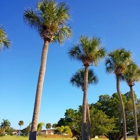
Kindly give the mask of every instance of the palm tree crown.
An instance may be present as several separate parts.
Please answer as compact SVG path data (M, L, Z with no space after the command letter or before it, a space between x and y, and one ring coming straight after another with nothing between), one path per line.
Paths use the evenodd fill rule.
M82 87L83 89L84 83L84 79L85 69L81 69L79 70L74 74L70 80L70 82L73 86L74 85L78 87ZM88 84L94 84L92 83L96 84L98 81L97 77L94 73L93 70L90 69L88 72Z
M96 38L94 37L90 39L87 37L81 36L80 38L80 42L72 47L69 51L69 53L68 53L71 58L76 59L83 62L84 65L88 65L89 66L93 61L94 65L98 65L99 60L102 58L104 58L105 54L105 50L102 46L101 48L101 43L99 38Z
M117 49L113 51L108 54L108 58L106 60L106 64L105 62L106 67L106 71L109 73L114 72L115 74L119 74L119 75L126 72L127 68L127 65L132 62L131 57L131 52L127 51L126 50L122 48L123 49Z
M37 8L36 10L28 9L24 11L24 16L25 20L29 25L37 30L42 38L51 41L57 41L62 44L65 38L65 37L70 38L71 36L71 31L70 27L67 26L67 22L70 18L68 13L69 7L64 3L60 3L59 5L55 2L52 0L42 0L37 3Z
M128 84L130 86L134 86L134 82L136 81L136 82L140 80L140 70L138 66L134 63L132 63L127 66L127 71L124 75L123 74L124 78Z
M7 34L6 35L4 28L3 30L2 26L0 26L0 47L4 47L9 48L10 44L10 40L8 39Z
M24 121L20 120L18 124L20 125L18 126L20 126L24 125Z

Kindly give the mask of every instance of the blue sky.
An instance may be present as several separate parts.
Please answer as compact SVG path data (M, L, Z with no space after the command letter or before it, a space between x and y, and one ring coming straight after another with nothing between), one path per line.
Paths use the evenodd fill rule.
M101 38L102 44L108 52L118 48L124 48L132 52L134 61L140 66L139 54L140 50L140 0L105 0L88 0L84 1L76 0L64 0L69 6L71 19L69 23L73 31L73 35L71 39L65 42L63 46L56 44L50 44L47 60L47 65L42 98L39 118L39 122L50 123L57 123L60 118L64 117L65 110L70 108L77 109L82 103L82 90L72 86L69 82L71 77L78 69L83 68L82 63L70 60L67 54L69 47L78 42L80 36L83 35L90 37L96 36ZM24 120L24 128L31 122L33 110L35 94L40 63L41 52L43 43L38 34L35 30L26 25L23 19L23 12L25 8L32 7L34 8L36 1L28 0L21 1L17 0L12 1L8 0L1 0L0 3L1 6L0 11L0 23L4 28L10 39L12 44L10 49L3 49L0 53L0 109L1 107L0 116L0 123L3 119L7 119L11 122L11 126L16 129L19 128L18 124L19 120ZM89 103L95 103L101 94L107 94L112 95L116 90L114 74L107 74L105 71L104 60L102 60L98 67L90 66L95 72L99 80L99 84L89 86L88 93L88 97ZM125 82L121 82L121 92L125 93L129 91L129 88ZM134 89L139 99L140 97L140 83L135 83ZM58 0L59 3L62 0Z

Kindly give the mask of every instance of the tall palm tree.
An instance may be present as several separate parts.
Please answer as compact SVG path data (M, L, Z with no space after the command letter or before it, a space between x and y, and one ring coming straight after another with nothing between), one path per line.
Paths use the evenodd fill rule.
M24 125L24 121L20 120L18 124L20 126L19 135L20 137L21 126Z
M10 46L10 40L9 40L5 31L1 25L0 27L0 48L6 47L7 48L11 47Z
M77 70L79 71L75 73L72 77L70 81L71 84L78 87L81 87L83 92L84 92L84 76L85 70L83 69L79 69L81 70ZM88 84L94 84L92 83L96 84L98 81L97 77L96 76L93 71L93 70L90 69L88 72ZM87 131L88 136L86 137L89 137L88 139L90 139L90 126L91 126L90 117L90 113L88 104L88 100L87 102L87 110L88 124L88 133Z
M69 7L64 3L57 4L55 1L51 0L42 0L37 3L37 7L34 11L30 8L25 10L24 13L24 18L28 25L31 27L35 28L38 32L43 40L44 40L44 44L42 50L41 62L37 85L35 102L33 115L32 122L32 126L30 135L29 140L36 140L36 136L38 119L39 114L42 91L45 74L46 66L46 59L48 51L49 43L53 42L57 42L61 44L63 43L66 38L70 38L72 33L71 30L69 26L67 26L67 21L70 19L69 14Z
M122 74L126 73L127 67L128 64L131 63L132 59L131 61L131 53L122 48L123 49L117 49L113 51L108 54L108 58L107 58L105 63L106 67L106 71L109 73L115 72L114 73L116 76L116 87L117 91L120 101L121 108L122 112L123 122L123 130L124 140L126 140L126 131L127 133L126 126L126 122L125 111L123 102L122 97L120 91L120 82L122 75Z
M127 70L128 69L124 76L124 80L125 79L127 83L130 88L131 95L132 97L133 111L134 118L135 130L135 140L138 140L138 129L137 118L136 107L135 103L135 99L133 91L133 87L135 83L136 82L140 81L140 70L138 66L134 63L131 63L131 64L127 66Z
M86 126L86 110L87 94L88 77L88 68L92 63L96 66L101 58L104 58L105 54L105 50L102 46L101 48L101 43L99 38L95 38L95 37L89 39L88 37L81 36L80 38L80 42L72 47L69 51L68 53L70 57L77 60L82 61L83 64L85 68L84 83L84 88L83 101L82 118L82 140L85 140L86 138L86 130L85 132Z

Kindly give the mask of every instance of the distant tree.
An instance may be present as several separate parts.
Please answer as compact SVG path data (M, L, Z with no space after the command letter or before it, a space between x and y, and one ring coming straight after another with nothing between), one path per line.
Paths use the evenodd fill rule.
M43 127L44 126L46 125L42 122L41 122L39 123L38 123L37 127L38 135L40 133Z
M83 104L82 121L82 140L85 140L86 138L86 109L87 103L86 105L87 100L87 96L88 82L88 70L89 66L93 63L96 67L97 66L99 61L103 58L104 58L105 54L105 49L101 46L101 42L99 38L95 38L95 37L90 38L83 36L80 37L80 42L72 47L69 51L68 53L70 57L70 58L78 60L82 62L85 68L84 83L84 89L83 100ZM87 139L90 140L90 136L89 134Z
M9 120L7 119L3 119L3 122L1 124L1 128L4 129L4 133L6 129L10 127L11 124Z
M51 123L47 123L46 125L46 129L50 129L52 127Z
M20 127L19 131L19 135L20 137L21 130L21 126L24 125L24 121L22 120L20 120L18 124Z
M97 109L90 105L88 106L90 106L89 110L90 108L91 120L91 138L95 137L95 135L103 135L111 131L114 127L114 120L113 118L109 118L109 116L108 116L102 111ZM58 126L68 126L70 127L73 134L73 137L75 137L79 140L81 139L81 125L82 119L81 121L82 115L82 106L79 106L78 110L68 109L66 110L65 114L65 118L61 118L58 122Z
M1 25L0 28L0 49L4 47L9 48L10 46L10 40L9 40L5 31Z
M57 125L55 122L52 126L52 128L54 128L55 129Z
M7 135L13 135L13 132L16 130L14 128L10 127L8 127L5 131Z
M105 136L110 140L121 140L123 137L123 125L121 111L120 102L119 98L118 93L115 93L111 95L113 96L109 96L108 94L104 95L100 95L99 100L94 104L92 105L96 108L103 111L110 119L114 118L115 120L114 124L115 126L112 130L112 131L106 133ZM121 94L123 102L125 106L126 120L127 125L127 129L129 133L134 131L133 111L132 106L131 96L130 92L129 92L125 94Z
M68 135L72 137L72 133L70 128L68 127L70 126L63 126L59 127L56 127L55 132L56 133L60 133L62 136L62 140L64 140L64 135L68 134Z
M22 134L23 133L27 136L29 136L29 133L31 129L31 123L29 123L29 125L25 128L22 130Z
M41 98L43 85L45 75L46 65L46 57L48 53L48 48L50 43L53 42L57 42L61 44L63 43L66 38L70 38L72 33L70 28L67 24L67 22L70 18L69 13L69 8L64 2L59 4L58 4L53 0L41 0L37 3L37 7L33 10L30 8L25 10L24 13L24 18L28 25L31 27L36 28L39 33L39 34L44 41L42 52L41 64L39 73L38 78L38 82L36 92L36 96L35 100L33 116L32 121L32 125L29 140L36 140L36 136L38 119L40 107Z
M66 110L65 114L65 118L62 118L58 121L57 126L68 126L70 127L73 134L73 137L75 137L79 140L81 139L81 130L82 116L82 108L80 105L78 110L75 110L71 109L71 108Z
M126 140L127 136L126 118L125 114L125 110L124 105L120 91L120 81L123 73L124 74L125 74L127 69L127 65L131 63L132 62L131 53L132 52L126 51L126 50L122 48L123 49L117 49L109 53L108 52L108 56L105 63L106 67L106 71L109 73L114 73L116 77L116 86L117 92L119 96L121 108L122 115L123 121L123 130L124 140Z
M28 126L22 130L22 134L23 133L26 135L24 136L29 136L30 129L30 125Z
M4 129L2 128L0 128L0 137L4 136L5 134Z

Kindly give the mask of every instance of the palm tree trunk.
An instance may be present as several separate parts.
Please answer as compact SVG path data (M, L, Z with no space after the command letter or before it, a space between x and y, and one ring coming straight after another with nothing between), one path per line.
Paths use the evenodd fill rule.
M90 116L90 112L88 102L88 100L86 106L87 104L87 112L88 124L87 135L87 139L90 140L90 129L91 125Z
M138 132L137 119L136 108L134 95L133 91L133 87L131 86L130 85L130 89L132 97L133 111L134 118L135 128L135 140L138 140Z
M21 125L19 131L19 137L20 135L21 129Z
M46 65L48 50L49 41L45 40L44 39L44 43L42 51L41 62L39 74L38 79L37 87L36 92L36 96L35 100L34 109L33 115L32 122L31 130L29 140L36 140L37 128L39 114L40 108L41 99L43 86L45 74L46 69Z
M120 75L118 75L116 76L117 80L116 87L117 88L117 92L119 96L122 113L123 121L123 132L124 140L126 140L127 136L126 132L127 134L126 127L126 122L125 111L123 102L122 97L120 91Z
M87 92L88 78L88 66L85 66L85 70L84 81L84 88L83 101L82 115L82 140L86 140L86 112L87 106L86 108L87 104Z

